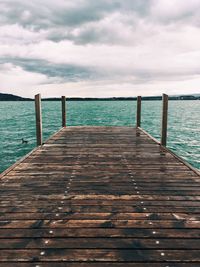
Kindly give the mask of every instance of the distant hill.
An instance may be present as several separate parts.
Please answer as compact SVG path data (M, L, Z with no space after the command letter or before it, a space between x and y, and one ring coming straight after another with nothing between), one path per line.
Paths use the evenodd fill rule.
M106 101L125 100L135 100L138 98L134 97L119 97L101 98L90 98L72 97L67 97L67 100L70 101ZM0 93L0 101L33 101L33 99L27 98L25 98L18 96L10 94ZM169 96L169 100L200 100L200 95L198 94L194 94L192 95L185 95ZM145 96L147 97L142 97L142 100L147 100L145 101L152 100L162 100L162 96ZM42 98L42 101L61 101L61 97L59 98L56 97L52 98Z
M67 97L65 98L69 101L106 101L112 101L119 100L117 101L130 100L137 100L137 98L135 97L119 97L101 98L90 98L72 97ZM178 95L176 96L169 96L169 100L200 100L200 95ZM158 100L162 100L162 96L145 96L141 98L143 99L141 100L147 101ZM46 101L59 101L62 99L60 98L44 98L41 100Z
M29 98L25 98L18 96L10 94L0 93L0 101L28 101L33 100Z

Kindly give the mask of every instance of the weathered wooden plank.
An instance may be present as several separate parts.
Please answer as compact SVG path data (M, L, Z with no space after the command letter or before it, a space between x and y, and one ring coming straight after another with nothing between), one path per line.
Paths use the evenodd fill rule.
M84 206L78 205L80 206L71 206L63 208L63 212L70 213L123 213L121 212L130 213L146 212L151 213L182 213L195 214L199 214L200 212L200 207L187 207L179 206L181 207L171 206L162 207L160 206L150 206L152 207L145 206L147 207L139 206L133 207L129 206L125 207L126 206L105 206L100 208L96 206ZM1 213L18 212L18 213L25 212L44 212L44 208L28 207L11 207L7 206L9 207L2 207L1 209ZM45 207L45 211L48 213L56 212L57 210L58 209L53 206L51 207Z
M95 262L93 261L106 262L108 261L113 262L128 262L132 261L137 262L160 262L164 261L171 262L200 262L200 250L167 250L155 250L130 249L125 250L123 249L57 249L46 249L42 251L40 249L36 249L24 250L26 249L4 250L5 249L0 250L0 261L18 261L20 258L20 261L33 261L35 258L38 261L52 261L75 262L83 261Z
M111 205L120 206L142 206L146 207L155 206L163 206L161 207L169 206L173 206L177 207L178 206L183 207L181 206L187 207L185 206L192 207L199 207L200 203L200 201L191 200L187 201L182 200L178 201L170 200L161 201L157 200L156 199L151 201L146 200L140 201L142 200L120 200L116 199L112 200L90 199L72 199L74 198L67 200L63 201L63 205L58 201L54 201L48 202L41 200L36 200L36 202L30 201L12 201L8 200L2 201L0 202L0 206L1 208L6 207L13 207L14 204L17 204L17 207L42 207L40 208L46 207L44 208L50 207L54 207L56 208L60 204L63 208L67 206L99 206L99 205L104 206L113 206Z
M80 237L89 238L89 237L96 238L104 237L109 238L113 237L118 238L116 237L127 238L185 238L200 239L200 229L191 229L187 228L177 229L162 229L156 228L158 229L138 228L124 228L126 229L118 228L119 229L111 228L56 228L52 229L52 228L35 229L27 228L29 229L24 228L20 228L14 229L7 228L1 229L0 227L0 238L33 238L31 237L38 238L63 238L67 237L74 238Z
M72 262L67 262L67 267L115 267L152 267L150 266L157 267L164 267L171 266L168 264L163 262L155 263L157 262L147 263L141 263L139 262L135 263L131 263L125 262L127 263L123 263L113 262L115 263L109 262L102 262L104 263L96 262L85 262L87 263L79 262L78 263ZM37 267L41 266L40 261L39 263L35 262L36 263L26 262L21 262L19 263L15 262L13 266L13 262L12 261L12 266L19 267ZM66 263L64 262L60 262L56 261L58 262L42 262L42 266L45 267L49 266L54 267L66 267ZM172 263L174 267L199 267L199 263L181 263L176 262ZM1 262L1 267L10 267L10 263Z
M132 213L91 213L81 213L65 212L63 207L58 206L52 210L53 211L48 213L45 206L45 213L43 208L36 210L31 208L26 212L14 212L16 211L9 212L5 212L0 214L0 221L23 220L55 220L59 219L72 220L108 220L112 218L114 220L144 220L148 221L161 220L169 220L174 221L181 220L200 221L200 213L179 213L181 212L171 213L167 212L153 213L138 212ZM58 216L56 212L60 212Z
M163 186L158 189L157 187L147 188L149 187L143 188L141 187L143 186L135 186L131 184L126 186L122 185L122 186L113 184L101 185L94 184L94 185L85 184L81 185L79 186L81 187L77 187L73 185L70 186L70 192L74 192L78 191L79 192L82 190L86 190L91 191L89 190L95 191L99 191L99 192L103 190L106 192L108 189L111 193L112 191L119 192L117 191L125 192L129 193L129 192L133 193L137 193L135 191L139 190L142 195L144 191L145 192L151 193L152 191L156 193L157 192L161 192L161 194L166 193L164 192L169 192L172 194L177 193L192 192L197 192L197 195L200 188L200 187L194 187L196 186L191 187L187 187L187 186L179 188L177 187L171 187L173 188L168 187L166 188ZM22 188L22 190L19 189L21 188L8 188L10 189L2 188L0 191L1 196L6 195L11 195L15 194L18 192L20 192L24 194L22 195L26 194L37 193L35 192L37 189L41 191L41 187L39 185L37 186L33 186L33 189L26 188ZM54 193L58 193L62 190L64 192L62 187L56 187L51 190L47 190L44 186L43 189L43 194L47 194L49 192ZM113 188L108 188L111 187Z
M196 221L181 219L181 217L177 216L178 220L174 221L175 220L150 220L152 221L146 220L107 220L69 220L61 219L59 212L56 220L12 220L0 221L0 225L2 229L5 228L63 228L126 228L124 229L131 228L146 228L155 229L160 228L167 229L180 228L178 229L185 228L196 228L194 229L200 228L200 221Z
M150 238L146 239L142 238L72 238L26 238L7 238L3 239L0 239L0 249L35 249L42 248L40 249L53 248L57 249L60 248L64 248L75 249L73 248L82 249L135 249L183 249L187 247L191 249L195 249L199 250L200 246L200 240L198 239L168 238Z

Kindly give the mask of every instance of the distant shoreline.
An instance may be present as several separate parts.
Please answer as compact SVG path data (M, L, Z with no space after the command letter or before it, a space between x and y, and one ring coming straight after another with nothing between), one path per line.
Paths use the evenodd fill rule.
M84 98L78 97L70 97L65 99L67 99L67 101L132 101L138 99L135 97L118 97L98 98L92 98L88 97ZM8 94L4 94L0 93L0 101L34 101L34 99L29 98L25 98L14 95ZM169 96L169 100L200 100L200 95L179 95L177 96ZM162 96L146 96L141 98L143 99L141 100L147 101L162 100ZM60 101L61 99L62 98L53 97L51 98L43 98L42 101Z

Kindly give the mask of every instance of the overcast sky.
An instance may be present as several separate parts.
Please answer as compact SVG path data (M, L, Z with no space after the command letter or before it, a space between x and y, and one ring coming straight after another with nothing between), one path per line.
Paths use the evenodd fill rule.
M107 97L114 96L159 95L163 93L174 94L200 93L200 0L31 0L0 0L0 92L3 92L32 97L36 93L41 92L43 96L58 96L62 95L71 96Z

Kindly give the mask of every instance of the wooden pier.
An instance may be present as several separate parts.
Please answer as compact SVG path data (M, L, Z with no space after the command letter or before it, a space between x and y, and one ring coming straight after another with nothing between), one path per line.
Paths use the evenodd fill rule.
M146 135L143 131L129 127L68 127L61 130L3 176L1 182L0 206L1 211L0 220L0 266L9 266L112 266L183 266L176 263L188 262L185 266L200 266L200 177L194 172Z
M175 267L179 266L192 267L200 267L200 176L195 170L153 139L140 128L126 127L64 127L44 144L39 146L23 159L18 162L2 174L0 184L0 267L17 266L45 267L49 266L86 267L151 267Z

